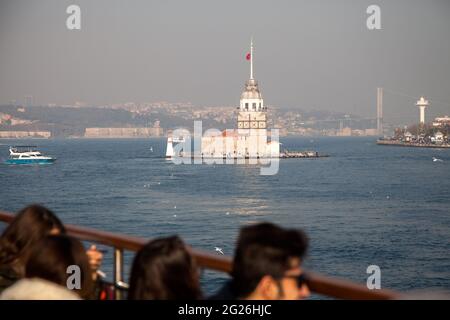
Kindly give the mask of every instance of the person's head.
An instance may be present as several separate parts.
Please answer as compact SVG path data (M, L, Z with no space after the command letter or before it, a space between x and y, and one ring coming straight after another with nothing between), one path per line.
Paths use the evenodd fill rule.
M80 241L65 235L50 235L37 243L32 249L26 262L25 273L25 278L38 278L46 280L67 288L69 283L73 289L73 291L77 292L81 298L87 299L92 297L93 284L92 282L91 271L85 249Z
M171 237L155 239L144 246L136 255L133 262L130 279L130 286L128 294L128 299L135 300L180 300L201 299L201 294L198 270L194 260L188 251L182 240L176 236Z
M232 277L232 288L238 298L267 300L286 299L300 299L309 295L309 291L304 281L304 276L301 266L302 260L307 250L308 240L305 234L300 230L284 229L269 223L263 223L242 228L239 236L233 264Z
M21 210L14 219L4 231L0 238L0 265L8 265L15 270L18 275L23 276L24 270L24 263L33 245L47 236L51 234L56 234L65 233L65 228L61 222L51 210L39 205L30 205Z

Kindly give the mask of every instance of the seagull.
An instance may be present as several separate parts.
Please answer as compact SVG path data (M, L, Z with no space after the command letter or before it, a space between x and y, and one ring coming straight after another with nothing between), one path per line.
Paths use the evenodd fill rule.
M150 147L150 151L153 152L153 147Z
M222 255L224 255L224 253L222 249L223 248L215 247L215 251L221 254Z
M433 157L432 160L433 158L433 162L444 162L442 161L444 160Z

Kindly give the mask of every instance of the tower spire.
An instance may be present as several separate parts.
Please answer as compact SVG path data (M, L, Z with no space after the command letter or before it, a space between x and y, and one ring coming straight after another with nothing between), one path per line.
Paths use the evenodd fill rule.
M253 80L253 42L251 37L251 41L250 56L250 79Z

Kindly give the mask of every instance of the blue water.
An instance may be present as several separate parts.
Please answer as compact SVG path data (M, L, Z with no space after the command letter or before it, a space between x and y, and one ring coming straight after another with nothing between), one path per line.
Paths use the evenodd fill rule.
M259 221L270 221L286 226L302 228L309 234L311 244L306 266L312 270L365 283L367 266L374 264L381 268L382 287L405 291L424 288L450 289L450 150L408 148L377 146L372 138L286 138L281 141L290 149L308 149L330 154L330 158L312 159L286 159L281 161L278 175L261 177L258 167L246 165L176 165L162 158L165 151L165 139L132 140L2 140L0 147L0 195L1 209L14 212L29 203L42 203L55 211L64 222L133 235L151 237L180 234L191 246L214 253L214 246L222 247L226 255L232 255L239 227ZM56 164L41 166L13 166L2 164L7 157L9 144L38 144L42 152L58 158ZM223 274L205 271L203 281L206 293L214 292L227 277ZM111 276L112 249L105 256L103 269ZM432 157L442 158L445 162L433 162ZM126 260L128 265L133 255L128 254Z

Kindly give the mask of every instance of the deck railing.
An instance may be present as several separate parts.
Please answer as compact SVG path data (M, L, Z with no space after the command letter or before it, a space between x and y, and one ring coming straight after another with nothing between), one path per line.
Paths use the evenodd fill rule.
M121 299L121 293L126 286L124 281L123 254L125 250L135 252L150 240L142 238L102 231L94 229L67 224L65 226L69 235L84 241L90 241L111 247L113 248L114 256L113 262L114 266L113 272L114 284L117 299ZM358 299L371 300L376 299L383 300L400 298L400 294L394 291L383 289L373 290L369 290L366 286L349 281L330 277L308 271L308 285L310 290L317 294L339 299ZM199 267L221 272L229 273L232 268L232 258L225 256L219 256L215 255L189 247L190 252L194 256ZM8 223L13 220L14 215L0 211L0 222Z

